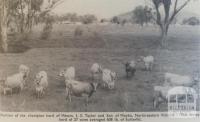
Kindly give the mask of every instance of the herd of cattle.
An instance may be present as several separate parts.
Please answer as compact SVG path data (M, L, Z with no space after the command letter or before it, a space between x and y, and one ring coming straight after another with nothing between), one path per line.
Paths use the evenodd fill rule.
M72 96L81 97L86 97L86 104L88 104L89 99L97 89L100 86L106 89L110 89L111 90L115 88L115 84L117 79L117 75L116 72L112 71L109 69L103 68L100 64L96 63L95 63L90 68L91 72L91 76L92 82L78 81L76 79L76 72L74 67L72 66L67 68L60 71L59 76L65 78L66 95L66 99L70 101L71 103L71 98ZM154 107L157 107L159 102L166 100L166 88L168 88L174 86L186 86L190 87L197 86L199 83L200 79L199 72L195 72L193 76L190 76L182 75L166 72L163 77L164 77L164 82L163 86L155 86L154 89L155 94L154 95ZM6 95L9 93L12 95L13 91L13 89L18 89L19 93L24 89L26 82L27 84L27 79L29 76L30 69L28 66L21 64L19 67L19 72L10 76L2 75L0 80L1 80L0 90L1 94ZM146 71L147 71L151 72L153 69L153 65L154 67L155 60L153 56L149 55L150 56L140 56L140 58L136 60L133 60L125 62L122 64L126 67L124 69L126 73L126 78L132 77L135 75L136 69L136 64L140 62L144 64ZM35 89L36 97L38 98L42 98L45 94L46 91L47 93L48 83L48 75L46 71L39 71L35 76L34 82L35 84Z

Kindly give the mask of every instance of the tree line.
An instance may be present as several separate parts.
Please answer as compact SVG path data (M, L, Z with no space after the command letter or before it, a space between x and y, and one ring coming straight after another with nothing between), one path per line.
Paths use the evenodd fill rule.
M80 22L84 24L89 24L94 22L98 20L96 16L92 14L80 15L75 14L77 13L69 13L59 16L56 15L55 17L54 15L55 21L60 22L68 21L71 22Z

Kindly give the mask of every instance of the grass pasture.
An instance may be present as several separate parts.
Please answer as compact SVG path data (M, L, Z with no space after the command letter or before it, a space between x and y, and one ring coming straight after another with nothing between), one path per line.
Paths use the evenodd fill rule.
M31 69L30 77L27 83L27 87L21 94L5 95L0 95L0 107L1 111L22 111L39 112L37 111L48 112L93 112L116 112L120 111L143 112L153 111L153 86L163 84L163 73L168 72L191 75L193 71L200 68L200 62L199 48L200 44L199 31L199 27L181 26L171 26L169 34L168 49L161 49L158 43L159 29L151 26L145 27L140 27L132 25L123 26L115 25L82 25L83 35L79 37L74 37L74 30L77 25L55 25L52 33L48 40L43 40L40 38L41 30L41 26L35 27L32 33L28 39L20 40L22 38L17 38L9 37L14 40L10 44L10 53L4 54L0 54L0 68L9 74L9 75L17 72L19 64L23 64L28 65ZM59 70L64 67L73 66L76 68L76 75L78 80L86 81L90 81L90 67L95 62L97 62L114 71L118 74L118 79L116 82L116 88L113 90L107 90L100 88L97 91L91 98L88 107L84 106L84 99L73 97L71 104L65 100L65 91L64 80L58 77ZM143 71L143 64L138 64L136 74L132 79L126 79L124 68L121 62L136 59L141 55L153 55L155 58L155 65L152 72ZM47 71L49 79L49 87L45 96L41 99L36 99L34 92L34 86L33 79L36 73L41 70ZM162 104L156 111L167 111L166 104ZM24 46L17 45L19 41ZM21 53L12 53L17 51Z

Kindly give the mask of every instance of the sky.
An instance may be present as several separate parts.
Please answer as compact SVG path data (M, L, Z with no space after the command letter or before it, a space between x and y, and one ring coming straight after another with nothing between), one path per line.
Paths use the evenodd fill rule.
M64 2L58 6L52 11L55 13L61 15L67 13L77 13L78 15L89 14L94 14L99 18L110 18L116 15L117 15L131 11L137 6L140 5L145 5L145 3L147 4L151 1L149 0L64 0ZM192 1L185 9L184 7L184 11L192 12L198 14L199 16L200 12L200 0L195 0L197 1ZM180 0L178 1L182 1L184 0Z

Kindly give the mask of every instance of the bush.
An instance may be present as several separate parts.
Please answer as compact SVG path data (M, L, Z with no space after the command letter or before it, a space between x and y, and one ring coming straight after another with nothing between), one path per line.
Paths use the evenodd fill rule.
M45 25L41 34L41 39L48 39L52 31L53 27L53 18L51 16L47 16L45 19L46 19L45 24Z
M127 23L127 20L125 18L121 23L122 27L123 26Z
M30 39L30 33L23 33L22 35L21 33L20 40L22 41L26 41Z
M83 32L83 29L80 27L76 27L74 31L74 37L82 36Z
M114 16L111 20L112 23L116 24L120 24L120 20L119 19L117 16Z
M97 20L96 16L88 14L89 15L85 15L81 17L81 22L84 24L90 24L96 21L97 21Z
M200 20L196 17L191 17L187 19L184 19L182 23L185 25L190 25L195 26L196 25L200 25Z
M44 26L42 33L41 34L41 39L48 39L50 35L52 30L52 26L45 24L45 28Z
M146 22L146 24L152 21L153 17L152 9L147 6L138 6L133 10L133 14L132 19L133 19L135 23L140 24L142 27Z

